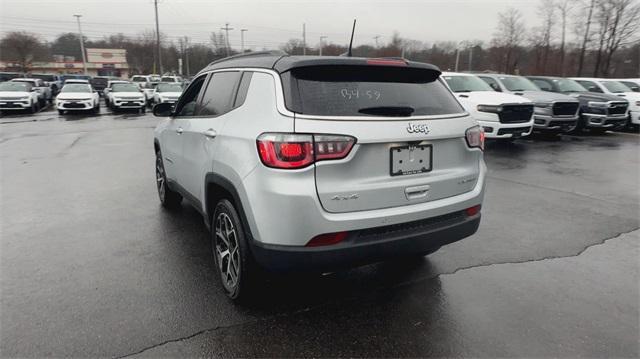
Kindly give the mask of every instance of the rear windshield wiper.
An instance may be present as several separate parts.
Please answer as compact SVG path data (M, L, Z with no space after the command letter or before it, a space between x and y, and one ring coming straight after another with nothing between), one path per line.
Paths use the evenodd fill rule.
M397 116L401 117L406 116L410 116L415 110L414 108L406 106L381 106L377 107L373 107L363 108L358 110L359 113L374 115L379 116Z

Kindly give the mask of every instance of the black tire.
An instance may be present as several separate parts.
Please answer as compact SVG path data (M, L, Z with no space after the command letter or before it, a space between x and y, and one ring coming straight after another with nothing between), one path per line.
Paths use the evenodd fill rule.
M599 135L604 135L608 129L604 128L592 128L588 131L591 132L592 134Z
M248 241L240 217L233 204L228 199L222 199L217 204L212 219L211 241L213 257L217 275L222 285L223 290L230 299L237 302L245 302L251 297L250 293L256 289L257 280L262 272L255 262L248 245ZM221 234L232 230L235 235L227 237L228 245L225 249L225 242ZM225 266L230 273L236 272L235 282L231 283L234 279L222 271ZM228 219L227 227L230 223L232 228L223 227L223 223ZM222 257L220 253L224 253L226 251L230 252L226 257ZM235 248L231 243L235 238ZM239 266L232 265L237 262ZM233 259L232 263L228 262Z
M140 114L145 114L146 112L146 107L144 106L140 108L139 111Z
M38 109L38 105L37 103L33 103L31 106L31 108L29 110L30 113L33 114L37 112L39 108Z
M179 207L182 200L182 196L178 193L171 190L168 186L166 177L166 173L164 169L161 152L158 150L156 153L156 172L157 188L160 201L163 207L170 209L174 209Z
M58 110L59 115L64 115L64 110Z

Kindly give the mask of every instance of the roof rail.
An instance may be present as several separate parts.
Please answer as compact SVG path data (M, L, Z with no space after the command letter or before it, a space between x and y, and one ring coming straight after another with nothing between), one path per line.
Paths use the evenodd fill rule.
M279 50L268 50L270 51L265 51L249 52L241 54L234 55L222 58L209 63L207 67L218 63L230 60L234 60L240 58L250 57L255 56L285 56L288 54Z

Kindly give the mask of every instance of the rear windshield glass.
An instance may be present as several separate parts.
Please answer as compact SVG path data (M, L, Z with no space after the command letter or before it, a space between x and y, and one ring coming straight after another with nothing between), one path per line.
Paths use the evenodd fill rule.
M161 80L163 82L176 82L176 79L172 77L162 77Z
M462 108L445 86L437 79L438 71L414 68L363 66L333 66L298 67L282 75L285 89L285 101L288 109L294 112L310 115L327 116L393 116L398 117L453 114L464 112Z
M33 74L29 77L40 79L44 81L51 81L49 82L55 81L55 79L53 75L37 74Z

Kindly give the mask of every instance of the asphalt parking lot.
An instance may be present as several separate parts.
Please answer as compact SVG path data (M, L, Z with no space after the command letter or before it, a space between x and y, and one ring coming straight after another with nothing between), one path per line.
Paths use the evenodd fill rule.
M176 356L265 357L405 356L540 357L639 357L640 136L636 133L614 133L519 140L512 144L490 143L484 155L490 170L480 232L421 260L387 262L323 276L291 276L274 278L263 286L261 297L243 307L232 304L223 294L213 270L208 233L199 214L185 205L180 211L168 212L160 208L155 187L153 141L154 116L129 113L111 114L103 107L101 115L60 115L49 109L36 114L0 117L1 208L0 292L1 357Z

